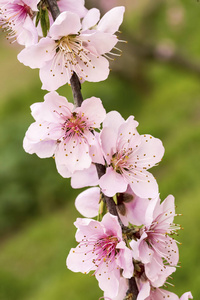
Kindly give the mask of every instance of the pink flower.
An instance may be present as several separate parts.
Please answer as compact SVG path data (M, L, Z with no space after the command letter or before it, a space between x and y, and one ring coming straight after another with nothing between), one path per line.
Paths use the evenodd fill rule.
M160 271L162 272L167 269L165 263L169 264L173 266L177 265L179 258L178 248L175 240L167 234L173 234L177 229L181 229L178 226L173 224L173 220L175 215L174 198L171 194L160 204L159 197L152 199L147 209L146 214L148 218L145 225L141 230L141 235L140 239L136 241L133 240L129 243L133 250L133 255L134 259L138 260L145 264L145 269L147 276L151 281L155 281L157 275Z
M122 268L122 276L126 278L131 278L133 274L133 268L131 251L126 245L122 238L122 233L121 228L116 217L108 213L107 213L100 222L90 219L77 219L75 225L78 229L76 235L76 239L79 244L76 248L72 248L67 258L67 267L74 272L81 272L86 274L93 271L99 283L99 287L104 291L107 297L114 298L118 295L120 280L120 271Z
M0 0L0 26L6 31L8 31L7 38L15 38L19 44L27 46L37 43L38 39L38 34L32 19L35 11L37 11L37 5L40 0Z
M104 121L103 126L104 127L100 135L104 155L107 165L106 174L101 177L99 181L99 184L104 194L108 196L114 196L117 192L121 193L126 191L128 184L129 184L134 193L140 197L144 198L151 197L149 198L155 197L158 193L158 186L156 181L152 174L146 170L157 164L162 159L164 152L164 148L161 141L149 135L139 135L136 129L139 123L135 121L133 116L131 116L125 121L118 112L113 111L108 113Z
M89 167L92 161L91 156L95 155L92 151L92 145L95 145L96 141L95 135L91 132L95 129L99 127L105 116L105 111L99 98L92 97L83 101L81 107L75 108L73 104L68 102L66 98L58 95L56 92L50 92L44 97L45 101L40 103L36 103L31 106L32 114L36 121L31 125L26 133L23 144L25 151L31 154L36 153L39 157L44 158L54 156L58 171L63 177L70 177L73 172Z
M124 7L118 7L109 12L110 19L105 15L100 22L96 25L99 18L99 11L95 9L89 10L81 24L80 19L78 15L68 11L61 13L50 28L48 36L40 40L38 44L32 46L22 50L18 56L19 61L32 68L40 68L40 78L43 84L41 88L51 91L55 90L66 83L70 83L70 79L73 73L76 72L81 82L85 80L95 82L104 80L108 77L109 71L109 65L108 60L104 57L116 44L118 40L113 30L117 31L122 21L124 11ZM94 25L97 28L93 29Z

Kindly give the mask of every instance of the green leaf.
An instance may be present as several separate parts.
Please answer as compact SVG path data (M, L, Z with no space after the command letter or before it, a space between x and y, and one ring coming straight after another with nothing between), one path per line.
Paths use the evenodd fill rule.
M48 10L46 7L45 14L45 19L47 27L47 31L49 31L50 26L49 15Z
M36 16L35 26L37 27L41 18L41 10L39 10Z
M41 26L44 38L45 37L46 37L50 27L49 15L48 14L48 10L45 6L45 8L41 9L41 13L40 18Z

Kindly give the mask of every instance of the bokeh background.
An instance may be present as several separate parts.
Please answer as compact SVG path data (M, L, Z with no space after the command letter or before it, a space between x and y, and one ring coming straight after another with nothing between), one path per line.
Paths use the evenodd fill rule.
M107 111L118 110L125 119L132 113L139 122L138 130L141 134L148 133L162 140L166 149L164 158L160 165L152 170L159 184L161 200L169 194L175 195L178 213L183 213L183 217L177 217L175 221L184 227L177 239L183 244L180 248L180 258L182 269L178 268L171 281L175 286L168 288L180 296L186 291L191 290L195 300L200 298L200 261L199 257L200 241L200 98L200 2L193 0L154 0L129 0L125 1L109 0L86 1L86 7L99 7L102 13L117 5L126 5L126 11L123 25L121 28L120 39L127 40L129 44L119 43L119 48L123 50L123 55L111 64L112 71L106 82L94 83L83 83L82 90L84 98L95 96L101 98ZM80 191L71 189L69 180L64 179L57 173L53 159L40 159L35 155L30 155L24 152L22 146L23 137L28 127L33 121L29 108L32 103L42 101L46 92L41 90L41 83L38 76L38 70L31 70L18 62L16 56L21 48L14 44L10 45L1 33L0 64L1 75L0 86L0 236L0 300L75 300L82 299L93 300L103 296L95 279L91 276L73 273L66 268L65 260L70 248L76 245L74 236L75 230L73 223L79 215L74 206L74 200ZM66 86L59 89L60 94L72 101L71 87Z

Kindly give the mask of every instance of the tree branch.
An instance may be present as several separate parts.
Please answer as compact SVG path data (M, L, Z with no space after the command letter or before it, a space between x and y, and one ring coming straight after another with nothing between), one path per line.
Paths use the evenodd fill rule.
M128 280L129 282L129 288L126 294L126 298L124 299L129 300L136 300L139 292L138 289L135 279L135 277L133 277Z
M70 80L70 82L72 90L74 101L76 107L80 107L83 101L83 99L81 91L81 85L78 77L76 73L74 71L73 74Z
M57 4L57 0L46 0L48 4L48 6L54 20L55 22L55 20L58 16L60 13L60 12L59 8Z
M80 107L83 101L83 99L81 91L81 85L78 77L76 73L74 71L73 74L70 80L74 101L76 107ZM103 194L104 200L106 203L108 211L113 215L117 216L118 218L119 223L123 231L124 226L119 217L118 211L117 210L116 205L112 197L109 197ZM129 296L128 300L136 300L138 293L136 282L134 277L132 277L129 281L129 288L127 292L128 297ZM46 0L49 6L50 11L54 20L57 18L60 13L56 0ZM106 170L105 166L100 164L95 164L99 178L105 174Z

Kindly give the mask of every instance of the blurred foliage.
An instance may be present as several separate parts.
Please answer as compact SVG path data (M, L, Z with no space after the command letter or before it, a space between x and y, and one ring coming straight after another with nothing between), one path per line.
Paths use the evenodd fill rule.
M139 122L138 130L141 134L149 133L162 140L166 150L163 160L158 167L152 169L159 184L161 200L169 194L175 195L178 213L183 213L183 217L177 217L176 223L181 223L185 229L177 239L184 243L180 248L180 259L182 263L182 270L177 270L173 283L177 286L171 290L180 295L191 289L195 300L200 294L199 255L198 251L200 244L198 229L200 225L199 218L200 200L200 161L199 157L200 137L200 75L194 69L192 62L198 67L200 49L199 26L200 3L196 1L176 0L166 1L158 0L153 2L149 0L135 1L87 1L88 6L104 5L104 11L111 5L127 4L127 8L120 38L128 39L128 44L118 44L123 50L123 56L111 64L113 71L105 82L95 83L83 83L82 90L84 98L95 96L101 98L107 111L118 110L125 119L132 113ZM38 70L32 70L22 65L17 61L16 56L20 49L16 44L10 45L1 37L0 63L1 67L0 95L0 145L1 153L0 176L0 230L1 236L0 269L0 300L25 300L98 299L102 294L95 279L85 275L72 273L65 268L65 260L70 248L75 245L73 221L79 216L74 207L74 200L79 191L71 189L69 180L64 179L57 173L53 159L40 159L35 155L26 154L22 147L23 135L33 120L30 114L30 104L42 101L46 92L41 90L41 85L38 75ZM72 100L71 90L67 85L59 89L59 93ZM174 64L169 58L172 52L184 58L179 64ZM156 55L161 48L162 59ZM184 65L185 59L189 64Z

